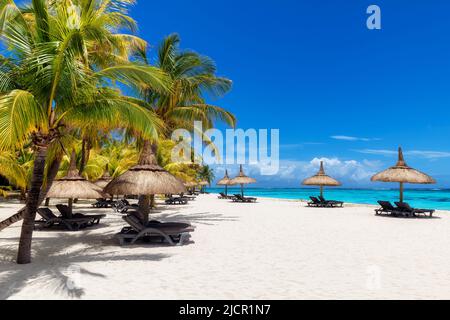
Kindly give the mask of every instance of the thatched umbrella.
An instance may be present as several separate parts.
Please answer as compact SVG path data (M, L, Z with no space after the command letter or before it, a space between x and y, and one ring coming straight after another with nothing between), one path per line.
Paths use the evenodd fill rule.
M192 188L197 186L198 185L197 182L189 181L187 182L185 182L184 185L186 188Z
M384 171L379 173L372 177L371 181L392 182L396 182L400 183L400 202L403 202L404 198L404 183L419 184L435 184L436 182L434 179L426 174L412 168L407 165L404 159L403 153L401 148L399 148L398 161L396 165Z
M228 190L228 186L230 185L231 181L231 180L228 175L228 171L226 170L224 178L223 178L219 181L218 181L217 185L224 186L225 186L225 195L229 195L227 194Z
M108 185L108 183L112 181L112 179L109 173L109 169L107 164L105 170L105 171L103 175L100 179L95 182L95 184L103 189Z
M321 161L320 168L319 172L315 175L303 181L302 184L308 186L320 186L320 194L323 198L323 190L325 186L335 187L337 186L341 186L341 183L333 178L329 176L325 173L323 161Z
M191 181L189 182L185 182L184 185L186 188L192 188L197 186L199 184L195 182L191 182Z
M103 192L102 188L87 180L79 175L76 166L76 157L75 152L72 152L68 173L65 177L54 181L46 196L48 198L69 199L68 205L70 210L69 212L70 216L72 213L73 199L93 199L106 198L106 194Z
M209 182L205 180L202 180L198 182L198 186L200 186L200 189L202 193L204 192L204 188L209 185L211 184Z
M195 191L195 187L197 187L198 183L196 182L188 181L190 182L185 182L184 185L188 190L190 189L194 189L192 190Z
M256 183L256 179L246 176L243 171L243 167L244 166L240 165L240 172L238 176L232 179L231 178L230 185L241 185L241 195L244 196L244 185L249 184Z
M139 196L139 211L143 215L144 223L148 221L150 202L150 196L157 194L177 194L187 192L183 182L159 166L152 150L149 142L145 142L138 165L134 166L123 174L112 181L105 187L104 191L109 194L119 195L126 194Z

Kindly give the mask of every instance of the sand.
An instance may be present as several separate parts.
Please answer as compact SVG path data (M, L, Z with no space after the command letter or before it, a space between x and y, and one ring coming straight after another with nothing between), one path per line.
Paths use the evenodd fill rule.
M111 209L88 209L88 204L78 204L77 212L107 212L108 216L98 228L73 233L56 231L34 232L33 264L21 266L14 263L21 223L12 226L0 232L0 299L450 299L450 212L437 212L435 219L400 219L375 216L372 206L348 206L343 209L327 209L307 208L300 202L269 199L261 199L257 204L239 204L217 199L215 195L203 195L186 206L170 207L160 206L154 218L164 221L188 221L197 227L192 236L193 243L180 247L141 244L128 247L119 247L113 236L125 225L120 216L112 213ZM18 203L1 201L0 206L0 220L4 219L21 207Z

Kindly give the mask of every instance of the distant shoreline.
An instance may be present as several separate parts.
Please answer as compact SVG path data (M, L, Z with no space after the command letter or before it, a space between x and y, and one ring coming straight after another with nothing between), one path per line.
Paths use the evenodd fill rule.
M377 206L377 201L381 200L395 202L399 199L399 189L362 189L340 188L325 188L325 198L329 200L337 200L352 204L359 205ZM427 208L439 210L450 210L450 189L424 188L411 188L405 190L405 201L417 208ZM271 199L279 199L295 201L309 201L309 196L318 196L319 190L314 188L254 188L245 188L245 193L250 196ZM223 188L218 187L206 189L212 193L217 193L224 192ZM228 189L228 194L240 193L240 189L233 187Z

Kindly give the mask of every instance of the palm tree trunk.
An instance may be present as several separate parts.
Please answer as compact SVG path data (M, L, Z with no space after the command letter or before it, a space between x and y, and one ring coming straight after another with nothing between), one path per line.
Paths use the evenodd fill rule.
M47 147L39 147L34 163L33 174L29 192L28 194L22 227L17 258L17 264L27 264L31 262L31 250L32 238L34 227L36 212L40 204L39 200L40 200L41 189L44 182L45 162L47 154Z
M143 222L146 224L149 220L150 209L152 209L156 207L155 195L144 195L139 197L138 206L139 206L139 210L143 218ZM139 162L139 164L145 164L148 159L148 155L152 153L156 156L157 148L157 144L153 143L152 144L149 140L145 140L144 143Z
M24 215L25 209L25 207L18 212L12 216L6 219L0 223L0 231L15 223L16 223L22 220Z
M46 195L52 184L59 170L60 165L62 158L62 154L57 156L50 166L47 173L47 185L46 189L41 191L40 200L40 204L44 200ZM24 218L26 206L19 211L15 214L4 221L0 222L0 232L11 225L20 221Z
M151 200L151 196L149 195L140 195L138 201L139 211L142 217L143 223L146 224L148 223L149 219ZM146 140L145 139L139 162L140 165L145 164L148 159L148 155L151 154L152 150L152 146L150 141Z
M150 198L150 209L154 210L155 208L156 210L156 204L155 195L151 195Z
M21 189L20 192L20 201L23 202L21 201L26 201L26 189Z
M81 156L81 160L79 172L80 177L82 174L83 173L88 161L89 161L91 145L89 141L87 139L83 139L82 141Z

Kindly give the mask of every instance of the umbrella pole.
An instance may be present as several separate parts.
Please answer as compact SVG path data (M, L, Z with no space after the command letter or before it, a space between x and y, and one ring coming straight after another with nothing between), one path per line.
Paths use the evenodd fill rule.
M73 206L73 200L71 197L68 201L69 215L67 218L72 218Z
M323 196L323 191L324 187L322 186L320 186L320 194L322 198Z
M149 220L150 208L150 201L151 203L150 196L148 195L141 195L143 196L139 196L139 200L138 204L139 208L139 212L142 218L142 221L144 225L147 225Z
M225 194L227 197L228 193L228 189L227 191L228 186L226 184L225 186Z
M404 183L400 183L400 202L403 203L404 201Z
M244 196L243 183L242 185L241 183L241 194L243 198Z
M156 206L155 195L151 195L150 198L150 210L155 209L156 209Z

